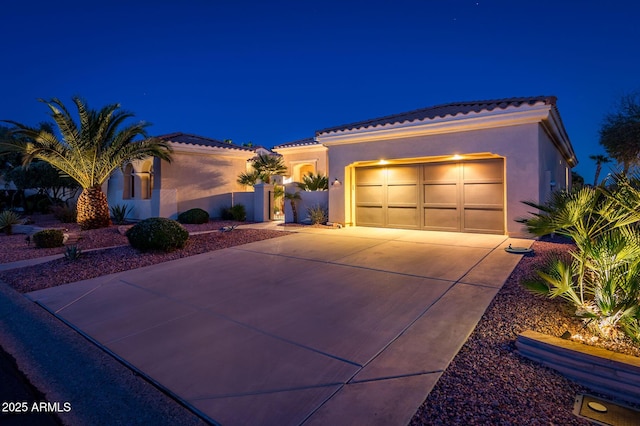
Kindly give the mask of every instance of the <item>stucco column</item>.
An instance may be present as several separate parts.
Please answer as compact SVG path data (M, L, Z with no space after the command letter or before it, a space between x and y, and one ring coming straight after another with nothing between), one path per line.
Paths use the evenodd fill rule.
M254 185L254 222L263 222L272 221L274 201L274 184L269 184L262 183Z

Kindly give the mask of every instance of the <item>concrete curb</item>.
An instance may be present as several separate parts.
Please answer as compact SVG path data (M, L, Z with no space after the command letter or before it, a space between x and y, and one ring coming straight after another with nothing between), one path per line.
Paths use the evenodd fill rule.
M203 425L204 421L150 384L51 315L0 281L0 345L16 359L19 368L36 387L46 395L47 402L63 405L66 401L71 404L71 411L57 413L65 425L153 424L164 425Z

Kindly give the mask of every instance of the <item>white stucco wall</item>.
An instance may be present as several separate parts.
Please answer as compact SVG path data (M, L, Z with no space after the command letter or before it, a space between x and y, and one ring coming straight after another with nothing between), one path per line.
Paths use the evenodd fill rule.
M353 220L345 207L351 203L350 193L354 190L351 172L353 163L367 161L409 159L420 158L416 161L426 161L425 157L464 155L487 153L505 158L506 177L505 181L506 201L506 225L508 233L516 235L523 233L523 227L514 220L528 213L521 200L538 200L540 191L538 155L539 151L539 124L532 123L512 126L443 134L345 144L329 145L329 174L331 183L337 177L342 185L330 185L329 200L330 221L350 225Z

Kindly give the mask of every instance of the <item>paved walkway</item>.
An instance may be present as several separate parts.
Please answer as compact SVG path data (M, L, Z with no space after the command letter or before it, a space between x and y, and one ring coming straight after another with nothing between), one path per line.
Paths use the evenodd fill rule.
M214 422L234 425L249 424L308 425L331 424L406 425L467 338L521 256L503 252L509 244L528 247L533 241L509 239L503 236L364 228L325 229L305 227L295 234L30 293L29 297L87 335Z

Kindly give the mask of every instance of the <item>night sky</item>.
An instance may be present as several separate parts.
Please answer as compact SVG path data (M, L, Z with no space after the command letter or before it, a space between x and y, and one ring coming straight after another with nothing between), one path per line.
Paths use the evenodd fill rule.
M0 71L0 117L34 125L47 119L47 109L35 99L56 97L70 104L71 95L82 95L94 109L116 101L139 118L154 124L148 129L153 136L177 131L268 146L314 136L314 130L448 102L544 95L557 95L559 110L580 162L576 170L592 182L594 166L588 155L605 153L598 143L598 133L604 114L610 112L621 95L640 88L640 1L553 0L462 0L270 1L161 0L57 1L1 0L0 5L0 34L3 62Z

